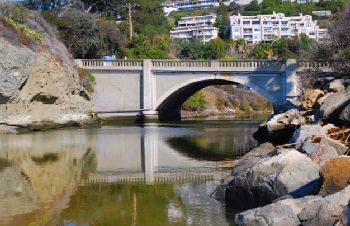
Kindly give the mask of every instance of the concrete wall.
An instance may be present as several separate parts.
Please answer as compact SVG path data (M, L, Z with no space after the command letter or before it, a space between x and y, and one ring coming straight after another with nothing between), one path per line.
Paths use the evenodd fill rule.
M94 87L94 91L91 96L93 102L95 107L95 111L105 111L128 110L137 110L141 108L140 101L141 96L140 92L141 76L142 73L138 71L117 71L107 70L103 71L99 70L92 70L91 73L95 76L96 80L96 84Z

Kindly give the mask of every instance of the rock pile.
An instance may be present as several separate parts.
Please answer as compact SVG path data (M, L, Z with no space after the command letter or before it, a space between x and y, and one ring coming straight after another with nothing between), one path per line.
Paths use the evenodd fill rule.
M350 159L347 155L349 151L350 139L350 92L344 80L334 80L328 84L328 90L306 90L300 100L302 108L289 110L275 115L260 126L254 137L262 144L258 147L236 162L230 178L226 182L225 200L227 204L240 211L244 211L235 216L236 225L346 225L350 223L349 211L350 199ZM267 141L272 143L262 143Z

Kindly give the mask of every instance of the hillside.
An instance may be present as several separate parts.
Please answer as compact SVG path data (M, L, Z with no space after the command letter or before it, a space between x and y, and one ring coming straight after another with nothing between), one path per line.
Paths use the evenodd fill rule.
M220 115L225 114L229 115L236 114L245 114L268 113L272 111L272 106L270 102L265 98L258 93L253 90L246 90L239 88L235 88L229 84L224 86L211 86L203 89L195 94L191 97L183 104L182 109L182 115L185 117L191 117L211 115Z
M78 72L71 56L64 45L56 38L55 31L37 13L28 11L20 7L6 6L2 6L0 12L0 125L16 126L37 129L41 129L47 127L57 127L69 125L75 125L89 121L90 117L86 114L91 108L88 94L81 86Z

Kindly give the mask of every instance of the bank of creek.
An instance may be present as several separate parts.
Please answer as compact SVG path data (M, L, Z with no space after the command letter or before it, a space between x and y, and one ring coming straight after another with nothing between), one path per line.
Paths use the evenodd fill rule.
M131 125L107 126L97 129L82 129L47 131L16 135L10 134L0 136L0 225L6 226L15 225L155 225L233 225L233 213L223 204L210 196L219 184L219 180L231 174L233 158L237 158L256 145L252 135L260 121L210 120L187 120L181 123L165 124L150 123L140 126Z

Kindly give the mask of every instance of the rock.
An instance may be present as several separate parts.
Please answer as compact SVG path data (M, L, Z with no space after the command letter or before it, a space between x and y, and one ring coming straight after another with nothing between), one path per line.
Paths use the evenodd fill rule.
M330 145L337 151L338 155L343 155L348 151L348 147L342 143L339 142L339 141L332 139L328 137L323 137L322 139L324 140Z
M322 187L320 191L320 195L327 195L332 194L344 188L349 184L350 174L350 157L344 157L346 156L342 157L334 158L325 163L322 167L320 171L320 174L323 181L323 183Z
M301 104L299 98L294 98L278 103L274 103L273 106L273 110L274 114L281 114L286 112L292 109L295 109L300 110L301 106Z
M300 150L301 152L309 155L316 151L316 149L317 151L320 145L317 143L312 143L308 142L304 141L306 142L302 142Z
M338 157L338 153L336 149L332 146L330 145L326 139L322 138L320 143L318 147L314 152L309 155L309 157L312 161L321 166L322 166L328 161L331 159Z
M37 29L45 40L44 44L30 45L30 46L19 43L10 39L6 36L7 32L0 32L0 124L12 126L17 126L30 128L36 130L44 128L53 128L67 126L79 126L86 123L91 124L95 119L88 114L92 109L92 105L86 92L80 85L78 72L71 56L63 44L56 37L54 32L46 22L37 14L29 16L36 19L31 21L31 28ZM0 26L5 31L10 30L0 22ZM17 33L11 35L16 38Z
M292 143L300 143L300 144L313 136L326 136L329 129L334 128L336 127L332 124L329 124L322 126L318 124L306 124L308 125L303 125L295 131L290 141Z
M5 104L9 102L11 98L19 94L21 88L27 79L35 60L35 53L30 49L12 45L8 42L2 39L0 34L0 104Z
M350 104L348 105L344 108L340 114L340 115L339 119L341 124L345 126L350 126Z
M18 132L18 130L19 128L15 126L11 126L3 125L0 124L0 134L17 134Z
M319 178L319 166L314 163L308 158L296 150L291 150L289 151L285 151L278 155L261 159L253 158L243 160L238 162L238 167L234 167L232 173L233 179L227 186L225 194L227 205L239 210L243 210L265 205L282 196L289 194L295 196L302 196L309 195L311 191L313 194L317 194L319 190L320 185L313 182ZM312 187L307 185L311 183Z
M346 188L332 195L323 198L320 196L309 196L297 199L287 199L259 208L257 208L240 213L235 216L235 223L239 226L278 226L282 225L295 226L303 225L304 226L329 225L331 226L340 221L344 218L344 213L349 202L350 196L350 186L347 186Z
M240 160L242 160L249 158L262 158L269 157L273 156L277 154L277 148L272 144L267 142L262 144L261 144L257 147L253 149L243 156ZM238 161L240 162L242 161Z
M332 92L341 92L345 91L344 82L344 80L342 79L337 79L333 80L333 81L329 83L329 85L328 89Z
M304 93L301 97L300 99L301 101L301 105L306 109L311 110L309 109L313 109L316 107L318 99L320 99L323 95L324 97L324 92L318 89L306 89Z
M350 92L338 92L328 95L321 103L321 105L318 113L316 118L325 124L326 123L332 123L337 125L340 122L339 119L341 113L344 109L350 102Z
M266 142L270 142L274 144L281 144L285 143L290 139L294 132L299 126L303 125L307 122L307 118L301 114L298 110L292 109L282 114L274 115L271 119L264 123L260 125L257 131L252 135L260 143Z

